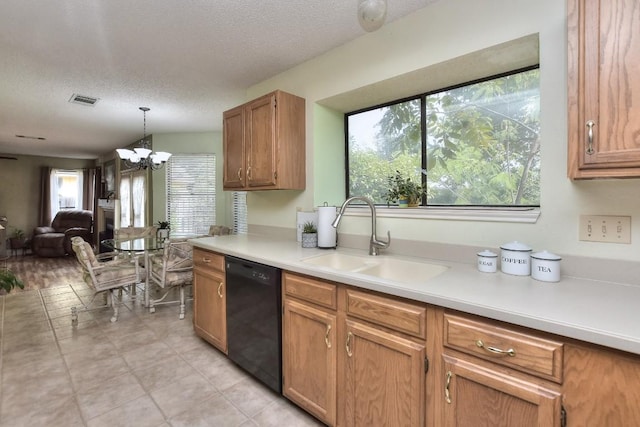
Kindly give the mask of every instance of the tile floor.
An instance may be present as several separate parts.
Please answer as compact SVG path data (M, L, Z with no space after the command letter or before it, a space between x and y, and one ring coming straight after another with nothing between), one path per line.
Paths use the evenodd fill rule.
M52 288L15 293L0 297L0 427L33 426L137 426L243 426L321 426L316 420L257 382L193 332L190 305L185 320L178 320L178 307L174 305L158 306L154 315L137 304L126 300L117 323L110 323L111 309L80 313L78 327L71 327L70 307L78 304L78 298L87 299L92 292L83 285L65 285Z

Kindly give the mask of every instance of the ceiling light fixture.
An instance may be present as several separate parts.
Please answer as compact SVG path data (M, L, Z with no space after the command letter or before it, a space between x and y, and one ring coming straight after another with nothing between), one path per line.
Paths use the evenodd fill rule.
M171 153L165 152L161 152L153 153L151 149L149 149L149 144L146 139L146 112L150 110L148 107L138 107L143 112L144 128L143 138L140 142L140 147L133 150L125 149L116 149L119 156L124 161L126 166L130 168L145 169L149 168L153 170L156 170L161 168L171 156Z
M376 31L384 24L387 12L387 0L358 0L358 18L360 25L365 31L370 32Z

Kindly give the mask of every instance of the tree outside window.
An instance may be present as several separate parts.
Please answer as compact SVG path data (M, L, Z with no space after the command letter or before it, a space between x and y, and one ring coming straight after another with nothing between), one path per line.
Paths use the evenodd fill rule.
M425 205L468 206L538 206L540 197L539 184L540 175L539 104L539 70L535 68L419 96L380 107L347 115L348 155L348 183L349 195L365 195L379 204L384 204L389 178L397 171L427 186L427 194L423 201Z

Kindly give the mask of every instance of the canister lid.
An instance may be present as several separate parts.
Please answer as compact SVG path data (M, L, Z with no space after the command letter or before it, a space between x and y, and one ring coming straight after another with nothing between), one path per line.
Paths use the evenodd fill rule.
M527 252L532 250L532 248L525 244L515 241L502 245L500 249L507 250L521 252Z
M562 258L559 256L555 254L549 252L545 250L531 254L531 258L542 260L556 261L560 261Z
M497 254L489 250L483 250L485 251L478 252L477 255L482 257L491 258L496 258L497 256Z

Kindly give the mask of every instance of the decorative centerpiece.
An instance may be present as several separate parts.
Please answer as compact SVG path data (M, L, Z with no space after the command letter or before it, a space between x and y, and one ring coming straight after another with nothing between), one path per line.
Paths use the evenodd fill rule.
M302 239L302 248L313 248L317 247L318 239L317 233L317 229L315 223L311 221L308 221L303 224Z
M170 227L170 223L167 221L158 221L157 225L158 223L157 238L160 240L164 240L169 238Z
M389 188L387 192L386 199L388 204L397 202L400 208L412 207L416 207L420 205L422 197L426 194L426 189L420 184L412 181L411 178L405 178L400 171L396 170L396 175L388 177Z

